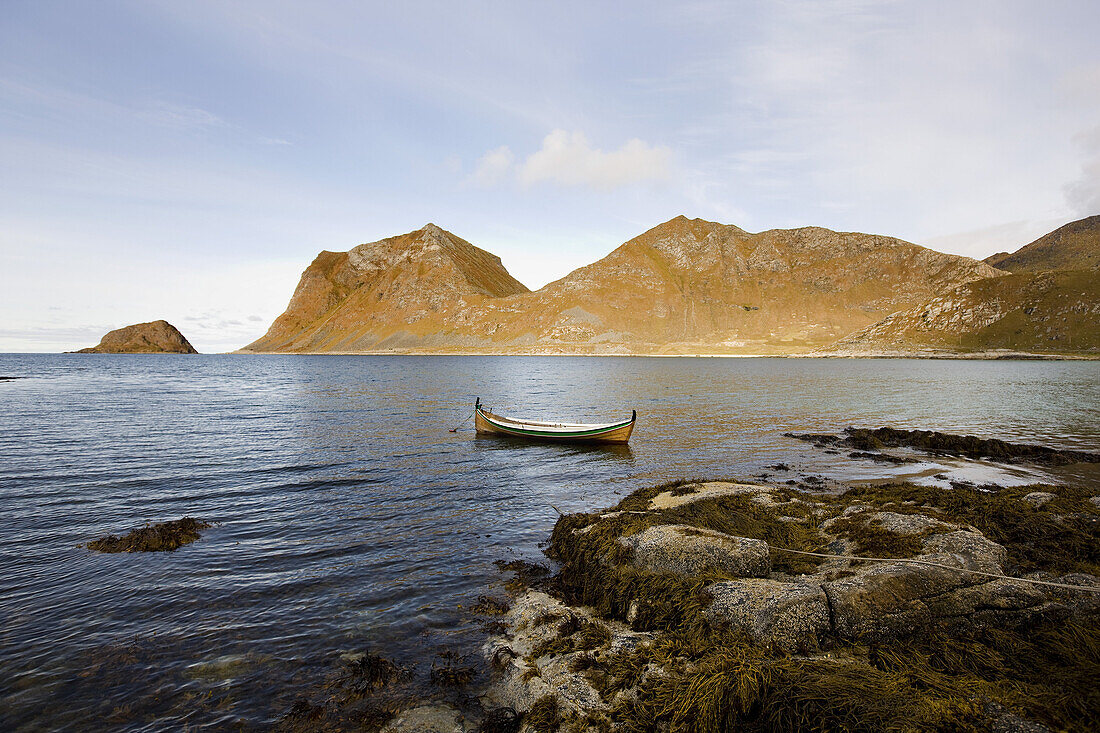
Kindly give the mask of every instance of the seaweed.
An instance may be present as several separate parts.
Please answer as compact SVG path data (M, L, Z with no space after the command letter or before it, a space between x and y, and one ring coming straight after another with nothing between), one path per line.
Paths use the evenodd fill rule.
M493 709L486 712L478 728L478 733L517 733L522 725L522 715L513 708L505 706Z
M91 550L106 553L172 551L200 539L200 530L208 528L213 525L204 521L190 517L185 517L178 520L145 525L132 531L123 537L108 535L88 543L87 547Z
M509 609L509 604L503 601L484 595L479 595L476 603L470 609L471 612L478 615L491 616L497 616L505 614Z
M870 557L911 558L921 554L922 548L921 539L935 530L931 530L916 534L902 534L891 531L870 521L868 512L859 512L849 516L837 518L830 526L830 531L835 534L852 540L857 544L856 555Z
M1028 486L991 490L962 484L953 489L895 483L855 487L836 497L814 496L771 486L772 503L758 503L744 495L710 497L667 509L647 511L653 496L685 486L683 482L635 491L609 513L562 516L555 525L548 554L561 564L551 586L568 603L590 605L600 617L627 620L634 629L658 632L652 641L629 650L577 653L569 668L584 675L612 709L617 728L626 731L810 730L979 731L1006 725L1005 721L1037 721L1056 730L1100 729L1100 615L1079 609L1074 619L1052 610L992 626L929 620L908 634L869 645L826 635L821 650L793 655L754 642L743 632L710 624L703 612L710 602L706 586L725 577L715 571L689 576L650 572L632 565L632 550L618 539L659 524L676 524L765 540L777 546L814 551L824 539L817 527L831 516L830 533L856 541L859 555L908 557L921 553L922 539L936 529L910 535L892 532L872 521L873 511L916 513L975 528L1007 548L1010 561L1019 571L1100 572L1100 510L1088 500L1093 492L1085 488ZM584 651L585 618L555 616L559 634L535 652L536 656ZM540 700L533 728L546 731L576 723L601 727L599 719L565 721L553 700ZM786 553L774 557L776 569L793 574L815 570L819 563L793 564ZM1038 509L1022 499L1028 493L1047 488L1058 496ZM851 570L833 569L825 576L831 580L854 575ZM865 507L844 517L844 507Z
M648 661L662 661L666 673L642 680L636 694L619 703L613 713L624 731L810 730L989 730L989 701L1058 729L1095 729L1100 722L1100 693L1093 682L1100 671L1100 631L1095 623L1062 623L1044 619L1028 629L983 629L961 634L934 626L888 646L865 647L850 645L833 649L828 656L806 658L775 655L734 633L714 631L701 651L696 639L675 632L646 654ZM630 654L633 670L640 667L637 654Z
M514 576L505 582L505 589L510 593L517 595L528 589L543 589L550 574L550 568L544 565L523 560L517 560L507 561L499 560L494 563L501 572L511 572Z
M535 731L542 733L552 733L560 728L563 722L562 716L556 695L548 694L538 699L523 716L523 723Z
M969 435L961 436L933 431L917 430L904 430L885 427L874 429L847 427L843 437L829 434L806 434L784 433L785 437L811 442L817 447L844 445L860 451L878 451L885 447L909 447L933 454L962 456L970 458L983 458L1010 463L1022 461L1045 465L1062 465L1080 462L1095 463L1100 462L1100 454L1082 451L1058 449L1039 445L1013 443L995 439L984 439ZM865 452L857 457L870 457Z
M1012 565L1023 571L1044 570L1063 573L1078 572L1100 575L1100 510L1089 501L1091 490L1069 486L1049 487L1040 485L1000 488L996 492L961 485L948 489L904 483L888 483L849 489L839 497L841 501L859 502L881 506L892 503L938 510L951 521L974 526L991 540L1005 547ZM1023 496L1038 490L1056 491L1056 498L1038 509L1023 501Z
M532 657L537 659L547 655L558 655L571 653L577 651L589 651L607 646L611 640L610 630L603 624L574 616L569 616L560 623L555 636L539 644L532 652Z

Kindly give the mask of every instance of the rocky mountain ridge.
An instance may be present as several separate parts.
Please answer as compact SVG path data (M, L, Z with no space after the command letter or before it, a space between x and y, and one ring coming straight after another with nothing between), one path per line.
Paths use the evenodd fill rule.
M994 267L1013 272L1035 272L1055 270L1083 270L1100 267L1100 214L1069 223L1045 235L1012 253L1002 252L987 257L984 261Z
M909 309L898 311L826 348L833 355L903 355L915 353L984 353L994 351L1094 355L1100 352L1100 216L1094 216L1065 225L1011 254L1000 253L985 260L1012 271L1010 275L962 284Z
M247 352L326 352L449 351L502 353L797 353L820 347L961 284L1005 274L983 262L933 251L895 238L811 227L750 233L738 227L679 216L633 238L603 258L533 292L514 280L496 257L435 226L357 247L346 253L322 252L304 273L288 307L265 336L241 350Z

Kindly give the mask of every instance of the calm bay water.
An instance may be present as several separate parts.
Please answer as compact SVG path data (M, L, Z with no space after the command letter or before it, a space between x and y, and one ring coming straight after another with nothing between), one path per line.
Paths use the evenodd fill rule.
M401 661L431 695L426 672L443 649L473 655L482 638L479 620L465 611L479 595L501 592L494 560L535 559L558 514L606 506L639 486L682 477L752 476L781 461L795 469L777 478L814 474L844 482L906 472L930 480L939 473L972 480L1100 482L1095 467L1069 467L1054 473L944 460L895 469L827 454L781 435L785 432L836 432L849 425L929 429L1100 451L1100 362L991 362L868 360L510 357L0 355L0 375L24 377L0 385L0 730L222 728L234 723L262 729L284 713L297 693L324 678L341 652L373 648ZM503 414L581 421L619 420L637 408L640 418L629 449L584 449L475 438L471 424L447 432L469 415L476 395ZM218 522L200 540L173 553L102 555L80 547L97 536L186 515Z

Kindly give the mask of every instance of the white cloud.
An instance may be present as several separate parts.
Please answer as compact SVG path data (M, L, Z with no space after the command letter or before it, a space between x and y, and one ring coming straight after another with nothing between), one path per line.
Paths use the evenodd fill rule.
M545 137L541 148L518 163L509 146L502 146L487 152L479 159L468 181L483 187L493 186L513 178L525 187L549 181L566 186L585 186L596 189L607 190L636 183L666 179L670 176L672 154L669 148L661 146L651 146L639 139L631 139L617 150L606 152L593 147L583 132L555 129Z
M1089 216L1100 213L1100 126L1089 131L1076 135L1074 141L1082 156L1082 177L1066 185L1065 192L1067 202L1075 213L1085 216Z
M605 152L592 147L583 132L557 129L546 136L541 149L527 157L516 173L524 186L549 180L564 185L609 189L634 183L667 178L670 172L671 150L661 146L651 146L638 139L630 139L617 151Z
M1003 223L977 229L935 236L917 243L937 251L982 259L996 252L1013 252L1055 229L1065 223L1064 219L1045 219L1043 220L1022 220Z
M215 114L203 109L196 107L165 102L155 102L142 112L145 117L151 120L170 127L187 128L221 127L226 125L225 121Z
M512 171L514 156L508 146L502 146L486 153L479 159L469 180L476 185L486 187L495 185L503 181Z

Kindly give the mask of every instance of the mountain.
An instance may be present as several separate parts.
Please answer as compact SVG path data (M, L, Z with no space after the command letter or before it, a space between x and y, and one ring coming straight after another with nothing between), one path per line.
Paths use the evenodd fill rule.
M905 353L915 350L978 352L1002 349L1037 353L1086 354L1100 353L1100 216L1094 216L1065 225L1011 254L1001 253L986 259L987 263L1012 271L1011 275L964 284L915 307L894 314L829 346L830 354Z
M1084 270L1100 266L1100 214L1069 223L1043 236L1013 253L998 253L986 258L985 262L999 269L1015 272L1035 272L1051 270Z
M286 310L273 324L265 336L246 347L244 351L349 351L386 350L409 340L415 343L438 332L445 312L490 299L526 292L527 288L509 275L499 258L430 223L420 230L358 246L347 252L321 252L303 274Z
M151 322L136 324L111 331L105 335L97 346L83 349L73 353L169 353L192 354L198 353L182 334L173 326L163 319Z
M981 352L1001 349L1034 353L1094 353L1100 351L1100 271L1094 269L1031 273L1023 272L966 284L916 307L896 313L843 339L829 348L830 352L842 354L909 352L916 350L939 350L957 352Z
M518 314L502 321L496 336L527 341L550 351L625 351L633 353L762 353L803 350L831 341L947 287L998 273L993 267L966 258L942 254L893 238L855 233L841 233L815 227L750 234L738 227L680 216L631 239L599 261L575 271L535 293L515 299Z
M968 258L938 253L898 239L812 227L749 233L737 227L678 216L623 244L604 258L532 293L508 275L498 258L433 225L342 253L322 252L306 270L286 312L277 319L268 334L241 351L464 351L518 353L780 353L804 351L826 344L960 284L1004 273L988 265Z

